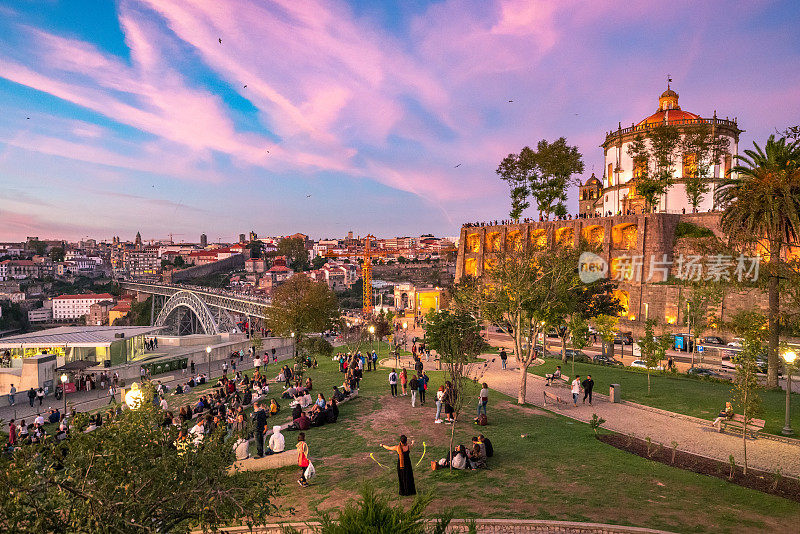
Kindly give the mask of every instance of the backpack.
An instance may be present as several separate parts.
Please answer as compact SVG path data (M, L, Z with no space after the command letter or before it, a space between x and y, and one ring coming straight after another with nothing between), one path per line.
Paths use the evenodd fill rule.
M476 423L480 426L485 426L488 424L488 420L486 414L480 414L477 419Z
M417 390L418 388L418 382L416 378L415 377L411 379L408 385L412 390Z

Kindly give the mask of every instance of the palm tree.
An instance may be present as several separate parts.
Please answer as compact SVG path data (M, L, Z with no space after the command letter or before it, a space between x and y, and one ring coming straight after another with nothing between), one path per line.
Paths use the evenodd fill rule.
M778 387L779 303L779 283L782 260L781 255L790 247L797 246L800 233L800 141L789 141L785 138L776 139L773 134L767 141L763 149L754 143L755 150L744 150L745 156L736 156L740 163L731 169L724 183L716 192L717 201L723 209L721 222L723 230L745 248L766 249L768 256L769 338L767 387Z

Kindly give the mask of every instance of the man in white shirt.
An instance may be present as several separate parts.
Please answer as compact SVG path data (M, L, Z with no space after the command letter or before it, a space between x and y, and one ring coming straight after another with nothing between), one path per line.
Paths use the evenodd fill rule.
M167 411L169 408L168 404L165 398L163 397L161 397L160 406L162 410Z
M37 416L34 421L34 424L43 425L44 425L44 418L41 414L37 414Z
M577 400L580 393L581 384L580 381L580 375L576 375L574 379L571 384L571 391L572 393L574 406L577 406Z
M284 452L285 448L285 439L281 432L281 427L277 425L273 427L273 433L270 437L267 451L264 453L268 455Z
M389 381L391 393L393 397L397 397L397 388L398 376L395 369L392 369L389 375Z

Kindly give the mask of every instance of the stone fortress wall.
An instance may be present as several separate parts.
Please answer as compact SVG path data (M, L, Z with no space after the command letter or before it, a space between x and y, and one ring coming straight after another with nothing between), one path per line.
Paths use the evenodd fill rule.
M609 264L609 277L614 278L625 261L622 257L642 257L641 277L618 282L617 296L627 309L621 316L620 329L640 334L647 319L652 318L674 333L688 331L678 304L687 291L683 284L667 282L668 275L677 276L677 266L658 262L676 262L680 254L694 254L693 245L697 238L675 238L679 221L710 229L719 238L724 238L720 225L720 212L687 214L651 213L473 227L462 227L456 267L456 282L466 275L481 276L495 254L505 247L520 242L544 251L552 247L555 242L578 246L582 238L599 248L598 254ZM755 307L767 311L767 294L757 289L737 291L727 291L715 315L724 321L738 311ZM723 333L709 330L708 334Z

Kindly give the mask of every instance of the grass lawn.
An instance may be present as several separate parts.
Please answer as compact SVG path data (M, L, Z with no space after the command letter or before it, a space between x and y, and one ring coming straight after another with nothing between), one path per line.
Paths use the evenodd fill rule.
M435 495L431 512L453 508L456 517L489 517L591 521L659 528L677 532L748 532L785 531L787 525L800 523L800 504L730 484L725 481L676 469L623 452L596 440L589 426L533 407L517 407L512 399L492 391L487 428L472 425L474 403L470 400L456 429L456 443L467 444L479 430L492 440L495 451L488 470L469 472L430 471L430 462L446 455L451 426L433 423L435 407L431 398L443 379L442 372L432 372L427 405L411 409L409 397L390 397L386 370L364 373L359 398L342 406L338 423L305 432L317 475L309 489L297 486L298 468L288 468L264 474L267 481L275 474L284 492L275 503L295 510L295 515L285 520L312 520L319 510L339 507L355 496L366 481L391 495L398 493L394 456L380 448L379 443L394 444L401 432L417 442L410 455L415 465L426 448L425 456L415 469L417 490ZM327 394L342 378L335 363L328 360L310 372L317 390ZM296 433L286 432L287 450L296 446ZM382 465L370 459L370 452ZM656 388L665 380L655 380ZM477 387L469 397L477 397Z
M725 406L725 402L731 400L733 383L698 379L654 371L651 380L651 393L647 393L647 374L643 371L634 371L623 368L584 363L575 363L575 372L584 377L591 374L595 383L595 391L607 394L609 385L613 383L620 384L623 399L649 406L705 419L713 420ZM785 411L785 390L759 390L762 400L762 413L759 417L766 421L765 432L779 434L784 425ZM560 359L551 359L547 358L544 365L529 368L530 372L542 376L555 370L556 365L561 365L563 373L571 376L571 361L563 364ZM793 428L800 430L800 399L796 394L792 397L796 407L791 414Z

